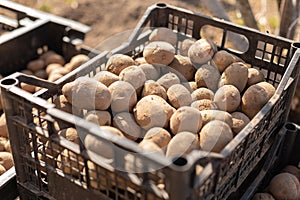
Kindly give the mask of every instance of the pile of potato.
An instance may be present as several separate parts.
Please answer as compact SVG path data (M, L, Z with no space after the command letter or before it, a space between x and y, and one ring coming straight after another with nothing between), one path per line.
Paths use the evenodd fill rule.
M252 200L299 200L300 198L300 169L295 166L291 165L288 165L278 174L272 178L269 184L265 190L264 192L259 193L255 194L255 195Z
M71 58L70 62L66 63L65 59L60 55L50 50L43 54L37 59L31 61L27 64L26 69L21 71L23 73L29 75L33 75L39 78L47 80L53 82L60 78L64 75L75 69L85 62L89 60L88 56L81 54L76 55ZM13 166L13 157L12 159L10 144L8 134L5 117L5 113L3 113L0 118L0 175L6 171ZM21 82L21 87L25 90L32 93L37 91L40 89L35 86L26 84ZM0 110L2 110L2 104L0 98ZM1 75L0 79L2 79Z
M27 64L26 69L22 70L21 72L28 75L33 75L39 78L49 80L47 81L53 82L57 80L78 67L84 63L85 62L89 60L89 57L83 54L79 54L71 58L70 62L66 63L66 62L65 58L55 52L51 50L50 50L46 52L42 54L41 54L39 58L31 61ZM41 89L35 86L26 84L27 83L22 83L21 85L22 89L23 89L29 92L33 93Z
M10 143L8 137L8 132L6 124L5 116L3 113L0 118L0 176L13 166L13 156L12 158Z
M264 76L260 70L251 68L238 57L223 50L218 51L216 46L211 40L202 38L198 40L187 38L177 45L178 35L170 29L164 28L157 28L149 35L149 42L145 47L141 57L135 58L121 54L112 55L107 62L105 71L101 71L93 77L79 77L75 81L65 84L62 89L62 95L55 100L56 106L67 112L79 115L83 113L82 117L89 121L104 127L113 134L120 135L136 142L147 152L157 152L168 157L185 155L194 150L201 149L207 151L220 152L247 124L262 108L275 93L275 88L270 84L266 82ZM88 149L92 148L104 157L107 149L103 143L97 143L95 139L84 139L84 143ZM175 46L180 47L177 51Z

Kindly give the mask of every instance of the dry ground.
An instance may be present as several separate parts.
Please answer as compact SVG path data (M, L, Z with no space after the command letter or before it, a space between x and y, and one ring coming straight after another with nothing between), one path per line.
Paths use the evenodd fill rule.
M138 21L142 17L148 6L152 5L159 2L163 2L188 9L197 12L208 15L211 15L204 7L200 5L200 0L145 0L141 1L137 0L12 0L14 1L38 9L81 22L92 27L92 31L86 35L85 44L91 47L97 47L101 50L115 47L128 37L130 30L134 29ZM268 32L272 34L277 34L280 21L277 5L275 0L249 0L257 21L259 22L259 27L262 32ZM232 21L243 26L243 21L236 5L236 0L220 0L229 16ZM300 99L298 97L299 103L298 111L293 118L296 122L300 123ZM299 83L298 94L300 98L300 84ZM116 35L117 33L119 37L111 37ZM112 47L112 42L115 45Z
M200 0L165 0L161 1L155 0L145 0L141 1L137 0L13 0L14 1L38 9L81 22L92 27L92 31L87 34L85 43L90 46L93 47L111 36L134 28L139 20L146 10L148 6L152 5L158 2L162 2L181 7L208 15L211 15L205 8L200 5ZM279 24L276 7L270 10L266 14L266 10L262 3L266 0L258 1L250 0L254 12L261 23L260 26L263 31L267 30L272 33L275 33L275 28ZM244 22L240 19L240 15L236 8L235 0L222 0L226 10L233 22L240 24ZM267 0L267 2L274 2L274 0Z

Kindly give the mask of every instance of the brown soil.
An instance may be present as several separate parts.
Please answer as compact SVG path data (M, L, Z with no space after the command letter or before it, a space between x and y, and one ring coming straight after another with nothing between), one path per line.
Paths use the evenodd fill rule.
M13 0L13 1L60 16L78 21L92 27L92 30L86 35L85 44L93 48L97 47L100 50L109 50L121 44L129 35L131 30L135 28L139 20L149 6L162 1L154 0L146 0L142 1L136 0ZM259 23L259 27L262 32L268 32L275 35L278 32L279 20L278 10L274 0L267 0L263 1L249 0L256 18ZM165 3L184 8L207 15L211 14L204 8L200 6L200 0L162 0ZM236 7L236 0L221 0L226 11L234 23L243 25L243 21ZM300 86L298 90L298 98L294 99L293 106L300 111ZM295 122L300 123L299 113L296 112ZM271 9L266 5L272 5L272 9ZM111 37L117 35L119 37Z
M134 29L139 20L146 10L148 6L152 5L158 2L157 0L148 0L144 1L132 0L60 0L46 0L42 1L36 0L13 0L16 2L52 13L60 16L78 21L90 26L93 30L87 34L85 44L89 46L94 47L106 39L118 33L119 34L125 31ZM163 2L173 5L208 14L203 8L201 9L198 5L199 0L189 0L185 1L171 0L166 0Z

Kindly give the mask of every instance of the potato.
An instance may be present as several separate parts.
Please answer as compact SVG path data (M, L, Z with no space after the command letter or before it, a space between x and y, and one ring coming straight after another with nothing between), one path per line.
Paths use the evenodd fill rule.
M50 137L54 138L60 136L65 138L68 140L77 144L79 144L80 137L79 139L79 137L76 129L74 128L67 128L60 130L57 135L53 135ZM45 152L50 155L54 157L55 158L60 154L58 153L63 151L63 147L59 145L54 142L50 143L51 142L47 141L45 146L46 146ZM45 161L53 164L53 160L51 159L47 160Z
M179 55L175 55L174 59L173 60L170 64L169 66L178 72L184 77L186 81L191 81L194 77L194 75L196 71L196 69L192 64L189 58L184 56Z
M35 76L42 79L47 79L48 77L48 76L45 70L43 69L41 70L39 70L34 73L34 77Z
M101 167L95 166L97 165L90 161L87 161L88 171L89 176L90 180L90 186L96 189L99 189L104 190L107 188L112 186L111 183L107 182L106 180L106 176L102 176L96 175L101 173L98 173L102 170ZM83 179L86 183L86 168L83 168Z
M217 90L220 77L220 73L217 68L207 64L203 65L196 71L195 76L195 80L197 84L197 87L206 87L211 90L214 91L216 91Z
M139 65L139 68L141 68L145 74L146 75L146 79L149 80L157 80L159 78L160 74L160 69L157 65L149 64L143 64Z
M246 114L249 118L250 119L252 119L264 106L275 93L275 89L274 86L269 83L265 82L261 82L251 86L247 89L242 97L242 112Z
M80 66L84 63L88 61L89 59L90 58L86 55L82 54L78 54L78 55L73 56L71 59L67 68L70 71L72 71Z
M57 53L51 50L50 50L46 52L44 52L44 53L40 55L40 59L44 60L48 57L52 55L57 54Z
M54 69L61 68L65 68L60 64L56 63L52 63L52 64L47 65L46 69L46 73L49 75Z
M50 74L48 77L48 81L53 82L61 78L62 77L64 76L61 74Z
M233 134L229 125L226 123L222 121L216 120L214 120L209 122L201 129L200 134L200 146L202 150L216 152L221 152L226 145L233 139Z
M117 113L127 111L125 112L132 111L133 106L136 104L137 100L137 96L136 92L134 88L130 83L123 81L117 81L113 83L108 87L108 88L111 94L111 108L112 112Z
M217 51L216 46L211 40L202 38L202 39L197 40L194 44L191 45L188 51L188 56L195 67L198 68L202 65L206 63L213 58L214 55L216 51Z
M58 132L58 136L59 135L65 138L69 141L73 142L77 144L79 144L79 137L76 129L71 127L71 128L64 129Z
M197 83L195 81L191 81L189 82L188 82L190 90L190 92L192 92L196 90L197 88Z
M147 63L144 57L139 57L135 59L136 66L137 65L147 64Z
M7 170L14 166L13 158L12 154L8 152L0 152L0 165L1 165Z
M200 111L192 107L189 107L185 106L180 108L176 111L174 113L171 117L170 122L170 128L173 134L175 135L179 132L187 131L192 133L197 134L200 130L202 126L202 117Z
M174 69L169 66L158 64L157 65L160 69L160 77L166 74L171 73L175 74L179 79L179 80L183 82L187 82L187 81L183 75L181 73Z
M97 137L90 134L88 134L84 139L84 144L87 150L91 151L96 154L101 156L107 159L113 159L114 157L114 148L120 148L116 146L111 142L104 140L98 139ZM101 129L107 134L111 134L114 136L118 136L121 138L119 139L124 138L124 136L121 131L116 128L109 126L102 126Z
M196 39L192 38L186 38L188 39L184 39L182 42L179 51L180 49L180 55L184 56L188 56L188 51L189 49L192 45L193 44L196 42Z
M221 51L216 52L211 62L211 64L217 68L218 68L219 71L222 72L229 66L233 63L238 61L237 60L236 57L230 53L224 50L219 50Z
M199 88L193 91L191 95L192 99L192 101L195 101L205 99L212 100L214 99L214 95L213 91L210 90L210 89L202 87L203 88Z
M235 113L231 113L233 122L232 130L234 134L235 135L239 133L250 121L250 120L244 113L238 112L233 112Z
M185 87L189 92L190 93L191 93L195 90L191 88L190 83L191 82L182 82L181 85Z
M158 83L163 86L166 90L170 89L168 88L175 84L179 84L180 82L180 80L176 74L172 73L168 73L164 75L157 80L157 84Z
M5 151L10 152L11 152L11 147L10 142L8 139L5 144Z
M292 174L297 177L297 178L300 182L300 169L295 166L291 165L286 165L288 166L285 166L283 170L280 172L284 172Z
M1 98L0 99L0 110L3 110L3 106ZM0 92L0 97L1 95L1 90Z
M68 83L63 86L62 91L63 95L65 96L69 103L78 108L87 109L105 110L110 106L111 98L111 94L108 88L103 84L91 78L85 77L80 77L75 80L75 81Z
M0 164L0 176L6 172L6 169L4 168L5 167Z
M102 83L108 87L113 83L120 80L120 77L115 74L112 73L108 71L101 71L97 73L93 78L98 81Z
M197 134L196 134L189 132L182 132L178 133L172 138L167 147L166 156L167 157L178 157L189 154L190 152L194 150L198 150L200 148L198 139Z
M64 65L65 64L65 60L61 55L54 53L55 54L51 54L45 57L44 62L45 60L45 66L49 66L48 65L53 63L57 63L61 65Z
M3 113L0 118L0 137L8 138L8 131L6 121L5 113Z
M154 143L159 147L162 149L165 149L170 141L171 140L171 136L169 132L166 130L160 127L154 127L150 129L146 132L146 133L143 140L146 141L144 140L150 141Z
M31 70L25 69L20 72L27 75L33 75L34 74Z
M226 70L222 73L219 85L219 87L221 87L225 85L232 85L236 87L239 91L240 92L242 92L246 86L248 78L248 70L247 66L244 63L240 62L236 62L238 63L233 63L225 69Z
M124 135L126 137L131 140L135 141L142 136L142 131L141 127L137 124L133 115L133 114L126 112L122 112L117 114L113 117L113 126L119 129Z
M56 68L51 71L49 75L50 76L56 74L66 75L67 74L70 72L67 68L61 67L63 68Z
M298 200L300 196L300 184L297 178L293 175L289 173L281 173L272 178L271 182L270 180L269 189L270 193L274 196L275 199L289 199Z
M149 154L154 152L162 154L164 154L163 150L155 143L149 140L142 140L139 144L139 146L146 150L147 152L146 151L147 155L149 152Z
M8 138L0 137L0 152L3 151L5 151L5 145L8 140Z
M34 93L35 91L36 86L27 84L28 83L23 83L22 81L21 86L21 88L26 91L30 93Z
M183 85L179 84L174 84L176 85L172 85L167 91L168 100L173 107L178 108L184 106L190 105L192 101L191 95L189 91Z
M42 87L35 87L35 92L37 92L43 89Z
M100 126L107 126L111 125L111 116L109 112L108 111L104 111L92 110L93 111L89 111L84 117L84 119L88 121L96 124Z
M195 108L200 111L205 110L217 110L218 108L218 106L213 101L206 99L201 99L203 100L198 100L193 102L192 104L191 102L191 107Z
M32 70L30 71L34 72L38 71L44 68L45 67L45 63L44 60L40 59L35 59L37 60L33 60L28 63L26 68L29 70Z
M247 85L250 86L260 82L266 81L265 80L263 73L260 70L253 68L248 68L248 76Z
M127 67L131 66L136 64L134 60L130 57L126 55L120 54L114 54L116 55L112 55L108 60L106 64L106 70L113 73L117 75L119 75L120 72Z
M233 125L232 115L225 111L215 110L202 110L204 111L200 111L202 118L202 120L203 126L209 122L215 120L223 121L229 125L231 128Z
M214 101L220 110L226 111L229 112L234 112L239 106L241 101L241 97L239 91L235 86L231 85L224 85L217 90L214 96Z
M78 177L80 177L80 173L82 170L84 166L84 161L82 157L78 156L73 152L66 149L64 149L62 153L63 154L58 155L57 160L57 167L63 171L64 173L69 174L77 178ZM81 164L78 164L79 163Z
M126 68L120 72L119 76L122 81L125 81L129 83L134 87L137 92L137 94L141 94L140 93L144 84L146 80L146 76L143 70L137 66L131 66Z
M164 87L162 86L158 83L152 80L149 80L145 82L142 92L142 97L150 95L156 95L161 97L165 100L167 100L167 93Z
M56 97L53 102L55 104L56 108L57 108L65 112L72 114L74 110L75 111L77 111L80 112L74 107L71 106L73 105L69 103L67 99L66 99L64 95L59 95L61 96ZM74 113L75 115L76 113L74 112Z
M105 171L105 177L103 174L103 167L95 165L97 164L90 161L87 161L88 171L90 180L90 184L93 188L102 190L102 191L107 189L108 188L116 187L116 183L118 189L125 189L130 184L130 187L132 184L125 182L123 177L116 176L114 172L111 172ZM86 183L86 168L83 168L82 172L83 174L83 179ZM109 164L111 164L111 160L103 160L102 158L102 162Z
M253 200L275 200L271 194L267 193L256 193L252 199Z
M149 41L151 42L158 41L162 41L167 42L175 46L177 42L177 34L170 29L163 27L159 27L154 29L149 36Z
M159 64L168 65L173 61L175 54L175 48L170 44L166 42L159 41L155 41L150 43L145 47L143 52L143 56L147 62L147 63L154 64Z
M137 123L143 128L147 130L154 127L162 127L166 128L172 115L175 111L175 109L168 104L164 99L156 95L150 95L144 97L137 103L135 108L134 109L134 115Z

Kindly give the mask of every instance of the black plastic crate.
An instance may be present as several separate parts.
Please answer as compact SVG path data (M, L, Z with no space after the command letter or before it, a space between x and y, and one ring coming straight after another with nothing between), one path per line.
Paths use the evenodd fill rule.
M44 100L52 99L60 94L62 86L80 76L93 76L102 69L108 59L109 52L104 52L54 83L50 83L17 73L12 75L1 82L3 98L11 139L19 184L23 187L46 198L80 198L79 194L89 194L91 198L103 198L103 195L111 198L132 199L226 199L231 193L235 192L271 147L277 135L277 131L286 121L291 100L300 70L299 65L300 45L290 40L267 34L217 19L211 18L183 9L163 4L157 4L149 8L126 43L115 49L111 53L123 53L135 57L140 54L147 43L151 27L167 27L176 31L181 35L198 39L204 36L200 32L208 26L221 30L222 36L217 44L219 49L224 49L240 57L252 67L259 68L264 72L266 80L277 88L275 94L265 106L237 136L218 154L209 153L201 151L195 151L188 156L174 161L158 156L148 156L143 154L143 150L135 143L128 140L115 137L110 137L102 131L100 127L87 122L80 118L55 109L53 104ZM114 151L114 162L108 164L89 156L89 152L82 146L54 137L58 133L53 128L55 123L72 125L85 134L97 135L98 139L122 147ZM45 144L40 142L39 138L54 143L76 155L74 160L76 164L71 169L80 175L76 178L70 176L62 170L52 164L58 162L51 154L45 152ZM154 166L160 169L146 173L125 173L121 170L126 162L124 158L124 153L120 149L130 150L130 154L134 160L129 162L134 168L151 170ZM233 34L242 35L243 41L248 41L248 48L240 50L231 49L226 37ZM28 94L18 87L21 82L32 84L46 88L45 92L34 95ZM91 185L90 170L86 163L93 162L97 167L96 173L99 178L98 183L102 186L101 190ZM196 165L200 165L205 168L202 173L195 175ZM45 162L36 155L40 154L51 159L50 164ZM71 160L70 153L65 154L60 151L61 155ZM166 186L162 189L156 186L161 182ZM104 183L113 181L115 186L109 186ZM87 169L84 174L80 171L83 167ZM48 127L43 127L42 123L47 123ZM32 114L32 109L39 110ZM177 45L179 48L181 40ZM65 195L75 194L67 197Z
M256 193L261 192L266 188L273 176L277 174L282 170L284 166L289 165L293 165L299 167L300 163L300 156L299 152L300 150L299 146L300 138L300 126L294 123L288 122L282 127L283 128L279 131L281 134L280 142L278 146L275 150L273 154L268 155L265 162L261 164L260 169L253 176L250 183L250 181L246 180L247 183L243 187L239 189L239 193L237 195L234 199L251 200Z
M95 56L96 53L91 52L91 48L84 46L77 48L83 41L85 33L78 32L73 36L74 31L65 26L61 24L58 24L48 20L42 20L33 26L27 27L22 34L12 34L9 36L15 36L3 42L0 45L0 74L6 76L21 70L26 69L26 64L30 61L37 58L42 53L49 50L52 50L61 55L68 61L71 57L79 53L90 54L90 56ZM71 39L81 43L73 45Z
M0 193L1 199L5 200L9 200L14 199L19 196L19 193L17 187L17 183L16 179L15 168L13 167L10 169L2 175L0 177Z
M33 9L7 0L0 1L0 8L13 14L15 19L10 19L17 24L15 29L12 28L12 31L4 35L0 36L0 74L6 76L12 73L25 69L26 65L29 61L38 57L38 55L47 50L52 50L63 56L67 61L74 55L80 53L89 54L94 57L97 53L90 53L91 49L85 46L78 48L83 42L86 33L90 31L90 27L75 21L60 17Z
M90 27L77 22L48 13L43 12L8 0L2 0L0 3L0 31L8 31L3 38L7 38L10 32L22 32L25 27L34 25L37 22L41 20L49 20L58 24L64 25L66 27L70 27L70 29L74 30L80 33L86 33L90 31ZM2 40L2 36L0 34L1 38Z
M19 6L19 4L18 4L5 0L0 2L0 37L18 29L22 29L23 27L33 25L37 20L41 19L39 17L35 16L35 17L23 11Z
M83 43L86 32L90 31L90 27L80 23L36 10L10 1L2 0L4 1L0 1L0 12L4 14L0 16L0 29L7 32L3 35L0 35L0 74L6 76L21 70L26 69L26 64L30 61L37 58L40 54L48 50L52 50L62 55L67 60L77 54L82 53L92 57L99 53L84 45L80 46ZM0 193L1 199L13 199L18 195L15 171L14 167L1 176L0 177Z

